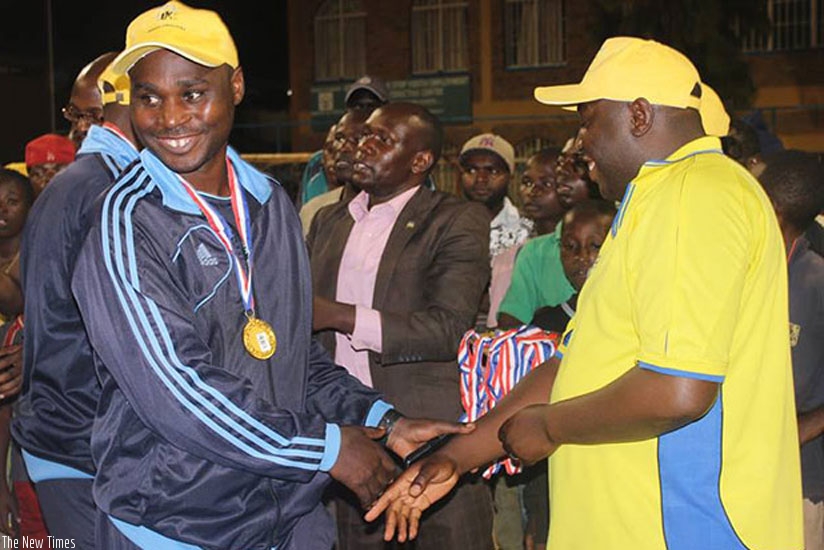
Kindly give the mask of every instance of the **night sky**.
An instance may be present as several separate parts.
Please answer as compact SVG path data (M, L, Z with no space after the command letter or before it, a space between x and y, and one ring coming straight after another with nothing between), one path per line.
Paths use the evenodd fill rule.
M3 3L0 20L0 55L27 58L46 67L47 52L46 7L48 1L52 3L54 38L55 93L58 116L58 131L66 131L67 125L59 115L59 108L65 105L73 81L77 73L85 64L104 52L123 49L126 27L135 16L149 8L162 4L157 0L123 0L117 1L87 0L17 0ZM288 44L285 0L191 0L188 5L217 10L226 22L236 42L247 85L246 97L238 115L243 116L243 110L278 110L288 108Z

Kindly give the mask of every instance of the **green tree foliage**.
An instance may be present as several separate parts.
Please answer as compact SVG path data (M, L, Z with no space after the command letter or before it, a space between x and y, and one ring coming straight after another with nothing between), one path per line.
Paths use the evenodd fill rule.
M612 36L623 35L651 38L670 45L687 55L696 65L704 81L717 91L729 108L741 109L749 107L754 93L754 86L741 50L741 37L750 31L763 32L768 28L765 0L594 0L597 24L592 30L598 42Z

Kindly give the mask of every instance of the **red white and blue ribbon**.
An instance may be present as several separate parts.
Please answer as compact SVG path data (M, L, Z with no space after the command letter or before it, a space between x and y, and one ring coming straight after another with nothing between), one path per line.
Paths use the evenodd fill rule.
M221 243L234 259L236 277L246 313L254 316L254 297L252 291L252 281L253 263L251 241L252 237L247 202L240 185L238 184L235 172L231 162L226 160L229 184L231 204L242 249L238 253L232 243L232 229L221 214L199 195L192 185L179 175L180 180L189 195L202 212Z
M465 414L462 421L474 421L486 414L514 388L516 384L534 368L547 361L554 356L560 335L553 332L547 332L537 327L525 326L496 334L468 331L463 337L459 346L458 359L461 376L461 399ZM503 469L511 476L521 471L520 463L515 459L507 458L491 465L482 474L484 478L489 479Z

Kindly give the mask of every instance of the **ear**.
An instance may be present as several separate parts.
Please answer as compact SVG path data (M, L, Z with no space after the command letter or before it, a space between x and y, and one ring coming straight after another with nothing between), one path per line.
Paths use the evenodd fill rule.
M629 104L629 108L631 117L631 132L634 137L641 137L650 131L654 123L655 113L654 106L650 104L648 100L644 98L638 98Z
M428 171L434 163L434 156L432 152L428 150L417 152L412 160L411 169L413 174L422 174Z
M245 94L245 82L242 67L238 66L233 72L231 76L230 83L232 90L233 102L235 106L240 104Z

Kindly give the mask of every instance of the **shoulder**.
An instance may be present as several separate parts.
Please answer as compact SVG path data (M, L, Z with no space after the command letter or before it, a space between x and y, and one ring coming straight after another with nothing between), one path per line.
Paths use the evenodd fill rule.
M522 257L529 258L546 254L559 248L559 236L554 232L549 234L536 237L529 240L522 247L518 257Z
M433 215L444 218L451 218L455 217L478 220L482 221L488 227L490 221L490 217L486 208L478 202L470 201L439 191L434 191L422 186L417 196L422 203L430 205L429 208Z

